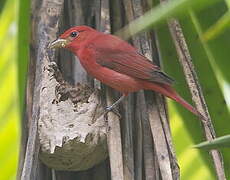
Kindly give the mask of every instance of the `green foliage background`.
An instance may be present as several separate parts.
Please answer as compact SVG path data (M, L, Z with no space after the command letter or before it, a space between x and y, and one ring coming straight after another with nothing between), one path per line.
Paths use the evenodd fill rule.
M165 71L177 80L176 88L180 94L188 100L191 98L185 82L181 67L178 62L176 52L166 24L168 17L175 16L179 17L198 75L218 137L230 133L229 121L229 107L226 105L230 103L230 75L229 71L230 63L229 59L230 55L229 47L230 37L229 25L230 21L229 9L230 5L230 1L212 0L171 0L168 4L158 6L145 16L132 28L136 33L150 27L154 27L157 33L163 62ZM20 118L23 111L26 77L27 64L29 56L29 16L30 12L29 7L30 0L18 1L20 0L0 0L0 67L0 140L0 180L16 179L16 175L20 138ZM169 101L170 113L170 122L177 155L181 171L181 179L215 179L215 176L211 160L207 152L191 148L191 146L204 140L201 126L194 116L185 110L179 105L173 102ZM226 150L222 150L225 167L225 171L230 179L230 153Z
M17 163L18 159L19 145L19 133L20 135L19 126L19 120L20 118L19 113L18 92L17 69L17 45L17 21L16 17L17 13L16 9L17 7L16 1L12 0L6 1L0 1L0 45L1 43L0 50L0 100L1 98L0 107L0 168L0 179L5 180L12 179L16 178Z

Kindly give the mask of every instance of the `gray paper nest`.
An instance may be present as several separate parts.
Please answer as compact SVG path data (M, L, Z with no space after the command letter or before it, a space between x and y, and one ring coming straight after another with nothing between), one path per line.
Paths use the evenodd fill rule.
M85 85L77 84L75 87L71 86L63 80L61 75L55 63L45 62L43 70L43 80L41 89L40 108L40 116L38 124L39 132L39 138L41 147L40 154L40 158L47 166L57 170L64 170L77 171L89 169L107 158L106 126L103 114L103 108L99 100L98 91L95 91Z

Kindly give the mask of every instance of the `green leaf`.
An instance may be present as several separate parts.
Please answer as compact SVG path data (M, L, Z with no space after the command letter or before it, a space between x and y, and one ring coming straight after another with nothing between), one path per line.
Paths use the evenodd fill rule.
M222 34L217 37L211 41L206 42L202 41L202 33L218 20L228 9L224 3L219 3L214 6L208 10L204 11L203 13L197 14L198 16L199 22L196 26L197 29L202 43L206 50L213 58L209 59L210 62L212 66L213 70L216 74L216 76L219 80L218 79L219 83L222 83L222 79L228 83L230 83L230 79L229 66L230 64L229 59L230 53L227 47L229 46L230 38L230 29L228 28L225 29ZM223 88L223 84L222 87L220 88Z
M0 97L1 101L0 116L0 163L0 179L3 180L16 179L16 174L18 161L19 147L19 137L20 133L19 131L20 127L19 122L19 112L17 96L18 91L17 84L17 77L16 54L16 41L17 35L16 10L16 0L8 0L4 2L4 7L0 7L1 11L0 16L0 53Z
M30 0L22 0L24 1L19 1L19 5L18 3L19 8L18 17L19 15L18 22L18 30L17 49L17 57L18 77L18 85L19 103L20 107L21 115L23 115L23 111L25 104L24 105L25 93L26 81L28 64L29 54L29 44L30 30L29 26L30 14Z
M210 141L206 141L201 143L194 146L192 147L196 148L207 149L207 150L211 149L224 148L230 148L230 135L227 135L220 137L213 139L215 140Z
M207 41L211 40L215 38L225 31L226 31L228 27L229 29L230 21L230 11L229 11L226 13L213 25L202 35L202 39L205 41Z
M192 8L198 10L199 10L205 7L206 8L211 5L221 0L172 0L161 4L150 10L142 16L138 18L130 23L127 26L116 33L119 36L121 36L127 39L131 36L136 34L153 26L154 25L165 22L169 17L187 14L188 10Z

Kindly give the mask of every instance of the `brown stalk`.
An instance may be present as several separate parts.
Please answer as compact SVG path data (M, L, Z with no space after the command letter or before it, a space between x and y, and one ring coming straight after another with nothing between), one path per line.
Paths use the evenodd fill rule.
M147 102L143 97L143 92L139 92L137 96L142 97L137 101L141 104L141 116L143 127L144 137L144 158L145 166L144 168L146 173L145 175L147 179L156 179L160 178L160 176L164 179L179 179L179 170L177 164L175 154L172 145L171 135L167 119L166 111L165 106L165 102L160 95L154 95L154 97L147 95ZM133 43L143 54L151 59L152 57L152 46L154 46L150 40L149 42L149 37L146 32L138 36L133 38ZM130 21L137 17L142 15L144 10L142 1L137 0L129 1L131 0L126 0L124 4L125 6L127 18ZM152 146L146 146L145 142L150 142L149 138L153 139L154 143ZM146 122L146 114L143 112L148 112L149 116L149 123ZM151 126L152 137L148 130ZM153 59L155 63L157 63L155 59ZM141 177L139 174L137 177ZM140 161L138 164L140 165Z
M118 116L111 112L109 112L108 115L108 128L107 141L109 153L110 162L111 174L111 179L114 180L124 180L124 165L122 153L121 134L121 129L120 120ZM108 0L101 0L101 13L99 25L101 31L105 33L110 33L111 31L109 2ZM106 88L106 98L107 104L108 106L114 103L114 99L112 94L112 90L110 88Z

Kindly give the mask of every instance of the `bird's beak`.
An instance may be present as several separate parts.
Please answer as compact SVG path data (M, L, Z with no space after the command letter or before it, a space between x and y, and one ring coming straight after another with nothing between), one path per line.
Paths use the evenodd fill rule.
M58 39L52 42L48 45L48 48L52 49L55 48L63 48L68 44L68 40L64 39Z

